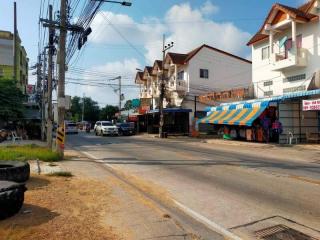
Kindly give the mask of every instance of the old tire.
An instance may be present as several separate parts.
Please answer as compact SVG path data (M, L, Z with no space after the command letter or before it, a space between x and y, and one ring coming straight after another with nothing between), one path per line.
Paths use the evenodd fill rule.
M21 184L9 181L0 181L0 220L10 217L17 213L18 213L22 206L24 201L24 192L27 190L24 184Z
M0 159L0 180L4 180L9 181L18 182L20 183L25 182L29 179L30 175L30 167L29 163L25 162L15 161L1 161Z

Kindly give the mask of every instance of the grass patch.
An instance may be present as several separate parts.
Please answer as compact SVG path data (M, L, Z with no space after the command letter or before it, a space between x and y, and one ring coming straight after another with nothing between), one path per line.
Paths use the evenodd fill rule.
M21 161L34 160L38 159L42 161L50 162L57 161L61 160L60 155L59 157L58 153L54 152L50 149L33 144L29 145L13 145L2 147L0 147L0 160L17 160Z
M58 172L53 172L46 175L50 176L65 177L71 177L73 176L71 172L67 171L56 171Z

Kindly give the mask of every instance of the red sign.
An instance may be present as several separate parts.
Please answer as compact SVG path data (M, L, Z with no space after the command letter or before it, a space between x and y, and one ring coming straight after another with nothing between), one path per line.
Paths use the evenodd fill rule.
M136 115L129 115L128 117L128 121L131 122L137 122L138 120L138 116Z
M150 108L149 106L142 106L138 108L139 114L144 114L151 109Z
M316 99L318 100L303 100L303 111L319 110L320 110L320 99Z

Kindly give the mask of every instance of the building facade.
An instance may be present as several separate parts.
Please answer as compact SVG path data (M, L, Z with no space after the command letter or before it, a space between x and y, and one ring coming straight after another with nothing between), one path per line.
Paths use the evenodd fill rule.
M136 83L140 85L140 99L144 102L149 98L150 105L150 109L157 109L159 105L160 87L163 70L166 87L164 100L163 104L165 108L174 108L191 109L193 114L190 114L190 123L195 111L203 111L208 105L197 100L198 96L215 91L220 91L233 88L239 88L239 86L248 87L251 82L251 61L242 58L210 46L204 44L197 48L185 54L169 52L166 54L164 63L160 60L155 60L152 68L147 66L142 73L136 75Z
M252 38L247 45L252 47L252 78L255 96L258 98L270 97L290 93L315 89L320 87L320 80L319 76L320 64L319 43L320 33L319 12L320 6L318 0L312 0L297 8L287 6L279 4L274 4L260 29Z
M14 75L14 38L12 33L7 31L0 31L0 79L13 79ZM17 53L15 62L17 67L17 74L16 78L18 87L25 93L28 82L28 61L27 54L24 47L21 44L21 40L18 35L17 44L17 50L16 48Z

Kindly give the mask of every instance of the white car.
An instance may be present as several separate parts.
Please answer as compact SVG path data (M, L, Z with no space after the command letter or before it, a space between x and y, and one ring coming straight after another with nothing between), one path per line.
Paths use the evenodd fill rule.
M70 122L65 122L65 133L68 134L78 134L78 129L76 123Z
M94 131L96 135L102 135L100 136L107 135L118 135L118 130L117 126L116 126L109 121L97 121L94 127Z

